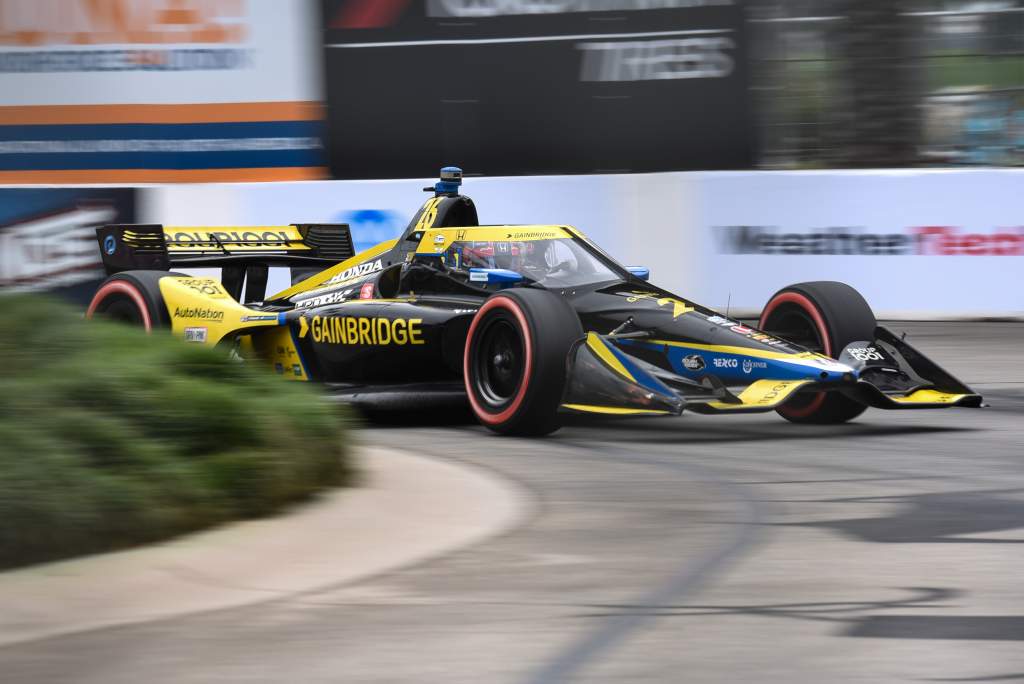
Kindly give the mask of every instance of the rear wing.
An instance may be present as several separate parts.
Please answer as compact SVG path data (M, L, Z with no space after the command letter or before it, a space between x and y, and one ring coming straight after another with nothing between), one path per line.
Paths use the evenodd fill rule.
M348 224L294 224L286 226L226 227L176 227L157 224L109 224L95 229L104 267L108 275L127 270L169 270L173 268L223 268L222 281L226 289L240 302L242 282L246 282L246 301L260 301L265 293L268 266L288 266L296 273L315 272L353 256L355 252Z

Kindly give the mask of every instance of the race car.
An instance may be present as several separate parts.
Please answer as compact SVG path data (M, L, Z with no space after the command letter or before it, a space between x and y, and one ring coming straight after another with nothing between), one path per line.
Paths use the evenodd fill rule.
M289 380L322 382L331 396L352 399L378 394L411 396L424 403L439 395L463 394L480 423L501 434L542 435L556 430L567 413L625 416L672 416L686 411L719 414L775 411L795 423L842 423L870 408L895 409L981 407L983 398L877 321L870 307L856 290L839 282L809 282L786 287L770 297L755 328L649 283L648 269L621 266L577 229L567 225L479 225L474 201L460 193L462 172L447 166L403 234L355 255L348 225L304 224L270 227L173 227L158 225L107 225L96 230L107 277L91 301L87 316L105 316L151 329L166 328L189 343L223 347L243 361L265 363ZM267 296L268 271L273 267L290 268L292 286ZM174 272L170 269L221 268L220 278Z

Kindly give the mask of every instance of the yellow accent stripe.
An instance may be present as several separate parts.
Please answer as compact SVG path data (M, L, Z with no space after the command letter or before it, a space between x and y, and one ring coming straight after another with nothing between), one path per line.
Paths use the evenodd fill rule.
M515 242L554 239L571 239L573 234L564 227L555 225L531 225L517 226L506 226L464 227L433 229L426 231L417 249L417 253L433 253L442 252L449 248L454 241L511 241Z
M758 380L753 383L743 390L738 396L743 404L733 404L721 402L710 402L706 405L719 410L731 410L755 408L769 408L779 405L797 390L811 381L804 380L790 380L786 381L770 380Z
M296 294L314 289L328 280L335 275L380 255L392 249L397 243L398 239L393 239L381 243L300 282L268 298L268 300L273 300L290 297Z
M835 360L812 352L789 353L734 346L706 344L653 339L644 341L645 343L666 345L695 350L732 354L768 359L779 360L806 364L818 358L827 359L836 364Z
M965 394L952 394L930 389L920 389L905 397L888 396L889 399L897 403L905 404L916 403L945 404L955 403L968 396Z
M635 384L636 380L615 355L611 352L597 334L593 332L588 332L586 344L601 360L616 372Z
M670 415L671 412L663 410L626 408L600 406L577 404L563 404L562 407L577 411L601 414L618 415Z

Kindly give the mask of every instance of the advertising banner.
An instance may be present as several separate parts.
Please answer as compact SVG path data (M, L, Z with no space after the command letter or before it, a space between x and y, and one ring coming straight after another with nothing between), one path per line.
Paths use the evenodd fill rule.
M335 178L384 178L430 176L444 162L461 165L468 174L523 175L750 168L753 152L743 8L739 0L560 0L540 2L533 0L322 0L326 32L326 65L330 169Z
M797 281L838 280L857 287L878 313L894 317L999 316L1024 314L1024 196L1020 191L1024 173L1012 170L967 171L784 172L741 174L695 174L699 204L689 223L678 227L700 245L702 257L694 283L694 294L710 304L724 305L729 300L736 309L758 310L776 289Z
M322 112L315 0L103 0L0 0L0 183L116 183L247 180L290 180L323 177L324 161L321 138Z
M54 189L35 188L18 189L4 188L0 190L0 288L22 291L55 290L83 304L87 303L104 275L95 229L99 225L110 223L131 223L135 221L136 189L80 188Z

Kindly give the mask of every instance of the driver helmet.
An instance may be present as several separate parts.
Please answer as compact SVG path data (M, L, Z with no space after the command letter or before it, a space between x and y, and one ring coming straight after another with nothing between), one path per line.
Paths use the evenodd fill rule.
M475 241L462 244L461 261L463 268L497 268L517 271L521 269L525 250L522 244L504 241Z

